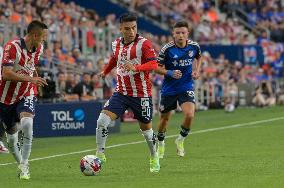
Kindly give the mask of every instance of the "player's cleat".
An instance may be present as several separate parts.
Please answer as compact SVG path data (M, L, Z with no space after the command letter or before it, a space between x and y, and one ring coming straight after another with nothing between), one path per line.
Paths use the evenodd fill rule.
M9 153L9 150L2 144L0 144L0 154L3 153L4 154Z
M159 172L160 169L159 158L160 157L156 156L154 157L150 157L150 172L157 172L155 173Z
M163 158L164 157L165 147L165 143L159 143L158 146L158 154L159 158Z
M176 139L175 142L175 143L177 147L177 155L181 157L184 157L185 153L184 151L184 147L183 140Z
M19 171L20 169L19 178L22 180L28 180L30 179L29 166L28 164L20 164L18 167Z
M104 153L98 152L97 151L96 155L101 161L102 163L106 163L106 157Z

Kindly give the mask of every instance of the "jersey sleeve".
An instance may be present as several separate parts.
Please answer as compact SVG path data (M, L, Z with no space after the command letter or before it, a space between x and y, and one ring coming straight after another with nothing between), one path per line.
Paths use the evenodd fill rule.
M116 67L117 63L117 60L113 54L109 59L109 61L107 65L105 67L103 71L103 72L106 76L109 72L111 72L112 69Z
M145 41L142 45L142 59L144 59L144 63L146 63L150 61L156 60L157 59L156 56L155 50L154 50L150 41L149 40L145 40Z
M7 43L4 48L2 63L2 66L14 66L15 61L16 59L16 55L17 51L15 46L13 44L9 43Z
M157 58L158 63L164 65L165 57L165 53L162 51L160 51Z
M169 44L166 44L166 45L162 47L158 55L157 60L159 65L164 65L165 63L166 57L167 45Z
M197 43L196 48L197 52L196 55L196 59L199 59L201 56L201 52L200 47Z

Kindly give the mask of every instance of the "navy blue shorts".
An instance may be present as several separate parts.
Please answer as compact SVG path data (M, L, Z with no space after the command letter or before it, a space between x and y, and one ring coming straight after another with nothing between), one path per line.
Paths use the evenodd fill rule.
M190 102L195 104L195 98L194 91L188 91L175 95L161 96L160 106L159 109L161 113L166 113L177 108L177 101L179 104L180 105L186 102Z
M35 107L36 97L25 97L19 101L15 103L10 105L5 105L7 104L0 103L0 117L2 121L3 122L4 122L6 126L6 130L10 129L10 128L15 126L15 123L19 121L21 111L22 112L28 112L34 115L35 113Z
M143 123L147 123L151 122L152 118L153 109L152 98L150 97L133 97L125 95L115 92L111 97L105 104L103 108L105 110L106 110L110 111L114 113L120 118L129 107L132 110L134 114L134 118Z

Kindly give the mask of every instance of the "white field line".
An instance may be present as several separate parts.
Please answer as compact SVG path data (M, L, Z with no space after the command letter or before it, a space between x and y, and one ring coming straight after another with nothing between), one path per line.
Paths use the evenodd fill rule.
M245 126L254 125L271 122L280 120L284 120L284 117L276 117L278 118L273 118L269 119L256 121L244 123L236 124L220 127L207 129L191 132L191 134L198 134L203 133L216 131L228 129L236 128ZM85 150L79 151L66 153L54 155L43 157L31 159L28 161L35 161L49 159L53 158L60 157L77 154L91 152L95 151L95 149L87 149L89 150ZM114 148L123 146L132 145L143 143L145 142L144 139L143 141L129 142L130 143L117 144L105 147L108 148ZM9 163L0 163L0 166L5 166L13 164L16 164L16 162L11 162ZM170 138L178 136L179 135L170 135L166 137L169 138Z

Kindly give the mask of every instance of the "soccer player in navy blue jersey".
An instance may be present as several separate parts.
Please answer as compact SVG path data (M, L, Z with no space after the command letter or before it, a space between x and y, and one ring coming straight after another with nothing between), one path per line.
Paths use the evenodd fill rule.
M194 80L199 78L201 62L200 60L201 54L199 44L188 39L191 29L186 21L179 21L174 25L172 34L174 41L170 42L163 47L159 53L158 58L158 62L160 67L155 71L165 75L162 86L161 93L160 109L161 115L158 127L158 141L159 139L158 149L159 157L163 159L165 148L165 134L168 122L171 115L171 111L177 109L177 103L179 104L184 115L184 119L181 125L180 133L176 139L175 142L177 146L177 155L182 157L185 155L183 143L185 138L188 136L192 123L194 117L195 107Z

